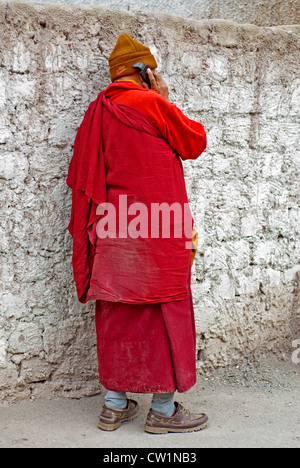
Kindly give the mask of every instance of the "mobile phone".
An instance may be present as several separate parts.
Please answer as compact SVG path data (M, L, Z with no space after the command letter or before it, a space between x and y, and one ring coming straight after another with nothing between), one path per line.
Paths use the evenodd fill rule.
M147 71L148 67L149 68L147 64L144 64L140 62L137 62L133 64L133 68L136 68L139 72L140 75L142 79L149 87L149 89L151 89L151 85L150 80Z

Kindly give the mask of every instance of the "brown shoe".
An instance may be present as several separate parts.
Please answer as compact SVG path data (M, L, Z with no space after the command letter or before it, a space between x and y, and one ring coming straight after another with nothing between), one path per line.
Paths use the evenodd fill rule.
M99 421L98 426L101 429L107 431L114 431L120 427L121 423L135 419L139 413L139 407L137 402L129 399L128 402L127 408L123 410L113 409L109 408L104 405Z
M165 434L170 432L175 433L181 433L198 431L205 428L208 422L208 417L204 414L193 415L189 411L184 409L181 404L175 402L176 410L175 414L171 417L166 417L154 412L151 410L149 411L144 429L147 432L158 434Z

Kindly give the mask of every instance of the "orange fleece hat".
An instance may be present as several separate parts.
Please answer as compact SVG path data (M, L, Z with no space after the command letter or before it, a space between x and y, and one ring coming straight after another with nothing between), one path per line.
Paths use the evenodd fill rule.
M123 76L129 75L137 72L138 71L132 67L135 62L140 62L148 65L151 69L157 68L157 63L149 48L136 41L126 33L124 33L119 38L112 53L109 58L110 73L112 81Z

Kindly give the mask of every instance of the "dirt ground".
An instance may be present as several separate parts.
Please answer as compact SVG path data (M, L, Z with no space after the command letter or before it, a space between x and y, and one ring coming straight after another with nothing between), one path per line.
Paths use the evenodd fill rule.
M151 400L151 395L129 395L139 400L141 408L141 414L135 421L124 423L117 431L110 433L99 430L97 424L103 401L103 395L75 400L66 399L25 401L10 405L0 407L0 448L168 448L300 448L300 367L286 358L282 360L269 359L268 361L250 362L231 368L221 369L199 376L196 386L185 394L177 394L175 398L192 411L206 412L210 420L209 427L203 431L185 434L152 435L144 432L143 427Z

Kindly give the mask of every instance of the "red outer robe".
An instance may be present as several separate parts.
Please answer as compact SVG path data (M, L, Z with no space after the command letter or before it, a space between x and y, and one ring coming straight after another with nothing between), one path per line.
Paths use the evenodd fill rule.
M170 230L171 238L120 238L118 221L119 209L119 195L127 195L127 207L137 202L142 203L150 214L152 203L171 205L176 202L183 214L188 203L182 165L178 152L183 159L198 157L206 146L206 136L202 125L186 118L178 108L153 91L146 90L131 83L112 83L90 106L86 114L75 139L74 154L70 165L67 183L73 189L72 211L69 229L73 239L73 268L79 301L100 300L137 304L159 303L185 299L190 295L190 264L191 252L185 247L192 237L192 231L185 233L182 216L182 238L175 238L172 222ZM101 215L97 213L97 206L106 202L111 203L117 210L117 238L97 239L96 228ZM117 103L123 99L128 105ZM128 222L135 218L128 216Z
M67 183L73 190L72 211L69 229L73 239L73 269L79 299L82 303L96 298L96 321L99 374L102 385L111 390L149 393L186 391L196 382L195 355L196 336L192 300L190 290L190 263L191 253L184 244L191 239L191 234L180 239L151 239L137 238L98 239L96 235L97 223L101 215L97 215L97 205L107 201L119 209L119 194L127 195L129 204L142 201L149 210L152 203L177 203L181 206L188 203L183 174L181 159L196 159L206 147L206 136L202 125L189 119L175 106L153 91L148 91L130 82L112 83L90 106L76 137L73 157L70 165Z

